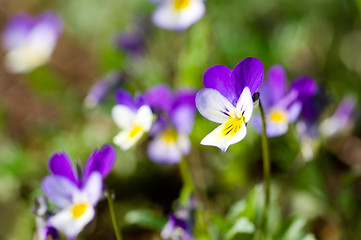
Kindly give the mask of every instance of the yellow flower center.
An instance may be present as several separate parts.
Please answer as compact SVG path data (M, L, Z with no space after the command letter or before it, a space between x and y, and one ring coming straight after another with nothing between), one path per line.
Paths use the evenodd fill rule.
M240 130L245 119L243 115L240 117L235 116L237 117L232 118L226 122L224 123L224 127L222 130L222 135L225 136L232 136L234 135Z
M143 131L143 128L141 126L137 125L135 125L132 129L129 134L129 137L132 138L136 136L136 135L142 131Z
M172 143L176 142L177 138L177 134L176 133L173 129L169 129L165 131L164 131L162 135L162 138L168 143Z
M269 115L270 119L274 122L280 123L282 122L286 122L288 121L288 117L286 112L285 111L277 110L275 111L271 111Z
M72 215L73 213L74 218L78 218L82 216L85 212L87 207L87 204L78 204L74 206L72 210Z
M189 6L191 0L174 0L174 6L176 10L181 10Z

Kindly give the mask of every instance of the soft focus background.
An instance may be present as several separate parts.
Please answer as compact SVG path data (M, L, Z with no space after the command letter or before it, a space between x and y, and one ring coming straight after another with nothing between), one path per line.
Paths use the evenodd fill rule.
M30 239L35 229L35 220L31 210L35 196L41 195L40 182L48 174L47 161L53 152L64 150L77 162L84 162L94 149L111 142L113 137L119 131L110 117L110 111L114 103L113 92L109 93L105 101L93 108L84 107L84 99L94 83L112 72L121 74L121 87L133 93L142 92L155 84L166 83L175 88L185 86L203 88L202 75L206 69L215 64L222 64L232 68L243 58L250 56L260 59L266 70L273 64L283 64L290 80L301 75L311 75L328 96L322 116L330 116L345 95L353 95L357 101L361 100L361 24L359 11L361 2L350 0L278 0L210 0L206 1L207 11L203 19L184 32L176 33L159 29L148 20L156 5L146 0L51 0L0 0L0 30L14 14L22 11L37 15L45 10L56 11L62 17L64 29L49 63L28 74L11 74L1 63L0 68L0 239L13 240ZM353 130L331 139L321 139L319 150L311 161L302 161L300 143L294 125L285 136L270 139L273 182L282 193L278 200L284 218L301 218L307 221L305 228L320 240L361 239L361 128L357 104L353 115L355 124ZM177 166L163 166L151 162L146 155L145 141L126 152L118 151L116 166L105 183L116 192L116 203L125 239L159 239L159 232L179 195L182 183ZM233 203L245 197L254 186L262 181L261 137L252 129L241 143L234 145L224 154L218 148L199 145L200 140L217 125L197 115L194 130L191 135L192 149L189 161L207 207L218 214L225 214ZM102 201L97 207L97 216L83 231L79 239L115 239L106 202ZM119 47L119 34L140 33L142 48L137 54L128 53Z

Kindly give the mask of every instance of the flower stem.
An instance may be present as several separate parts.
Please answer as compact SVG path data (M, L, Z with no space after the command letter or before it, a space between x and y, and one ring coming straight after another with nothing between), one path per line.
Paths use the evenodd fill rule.
M107 195L108 204L110 212L113 225L114 230L116 237L117 240L122 240L122 238L121 231L120 231L118 219L116 214L114 202L113 197L113 195L110 190L108 190L106 195Z
M192 175L186 158L183 158L179 163L179 165L180 171L184 186L183 185L183 189L180 198L182 202L187 202L189 198L190 195L195 192L195 184L194 184Z
M259 104L260 112L262 120L262 141L263 163L264 185L265 192L264 205L262 217L261 222L261 230L263 234L264 239L266 238L267 234L267 228L268 218L270 199L270 162L269 151L268 140L266 132L266 125L264 112L260 99Z

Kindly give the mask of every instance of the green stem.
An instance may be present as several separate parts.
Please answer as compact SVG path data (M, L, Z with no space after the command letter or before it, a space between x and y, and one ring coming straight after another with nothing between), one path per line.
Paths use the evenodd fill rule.
M114 230L116 237L117 240L122 240L122 236L120 231L118 219L116 214L115 207L112 194L109 189L107 192L107 198L110 212L113 225Z
M262 120L262 141L263 163L264 185L265 192L264 205L261 223L261 228L264 238L266 238L267 234L267 228L268 218L270 199L270 162L269 151L268 140L266 132L266 125L264 111L261 102L261 100L259 100L259 104L260 112Z
M186 158L183 158L179 163L180 170L183 182L184 183L186 187L190 188L191 191L195 191L195 184L194 184L192 175Z

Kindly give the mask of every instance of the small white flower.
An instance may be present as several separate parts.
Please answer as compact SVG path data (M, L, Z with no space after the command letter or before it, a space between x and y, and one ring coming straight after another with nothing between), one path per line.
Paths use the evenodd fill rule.
M114 121L122 131L116 136L115 136L113 140L115 144L119 146L122 150L126 150L133 146L143 135L144 133L149 131L151 127L153 120L153 115L150 107L146 105L142 105L138 110L134 110L125 105L115 105L112 110L112 117Z
M186 29L193 24L198 21L202 18L205 12L205 5L203 0L165 0L161 1L158 7L155 11L152 16L153 23L159 27L164 29L178 31L182 31Z

